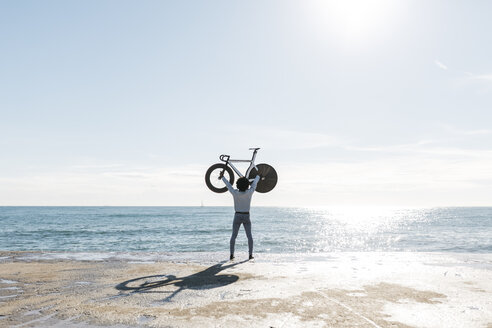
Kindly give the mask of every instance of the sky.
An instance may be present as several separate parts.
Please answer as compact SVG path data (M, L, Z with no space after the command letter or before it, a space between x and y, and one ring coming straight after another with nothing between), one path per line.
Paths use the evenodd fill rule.
M256 163L268 163L278 171L279 181L273 192L254 195L253 206L492 206L492 2L484 0L468 1L349 0L339 1L292 0L250 1L225 0L209 1L0 1L0 205L80 205L169 206L232 205L232 196L210 192L204 182L205 171L224 153L243 160L251 157L249 147L261 147Z

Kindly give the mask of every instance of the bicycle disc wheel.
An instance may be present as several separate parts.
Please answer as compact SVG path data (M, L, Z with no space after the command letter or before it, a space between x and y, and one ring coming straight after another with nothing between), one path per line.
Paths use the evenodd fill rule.
M255 178L258 174L261 177L256 187L256 191L262 193L266 193L272 190L276 186L278 178L277 174L274 168L267 164L259 164L255 166L259 169L257 171L254 167L249 174L248 178L251 179Z
M231 168L226 165L221 163L218 163L211 166L207 171L205 175L205 181L208 188L212 191L218 193L223 193L227 191L227 188L223 181L219 177L221 172L225 169L224 176L229 182L232 186L234 182L234 174Z

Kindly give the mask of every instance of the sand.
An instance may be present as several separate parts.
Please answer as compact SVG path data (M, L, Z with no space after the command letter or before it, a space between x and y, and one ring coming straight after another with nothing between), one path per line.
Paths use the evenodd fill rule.
M13 327L94 327L98 326L129 327L351 327L492 327L492 254L408 253L339 253L302 255L257 255L256 261L246 261L246 254L238 254L236 262L220 261L228 255L216 253L158 254L0 252L0 326Z

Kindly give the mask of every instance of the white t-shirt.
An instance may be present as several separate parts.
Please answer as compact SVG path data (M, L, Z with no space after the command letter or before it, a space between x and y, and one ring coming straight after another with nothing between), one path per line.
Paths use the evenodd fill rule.
M223 182L225 183L228 189L233 196L234 200L234 207L236 212L249 212L250 210L251 199L260 178L260 176L256 176L255 180L251 184L250 188L243 192L233 188L229 181L224 177L222 177Z

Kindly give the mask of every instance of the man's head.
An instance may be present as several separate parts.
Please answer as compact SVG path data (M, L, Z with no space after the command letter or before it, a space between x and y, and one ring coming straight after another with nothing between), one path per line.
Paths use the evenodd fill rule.
M241 191L243 192L247 190L249 186L249 181L246 177L242 177L237 180L237 188Z

